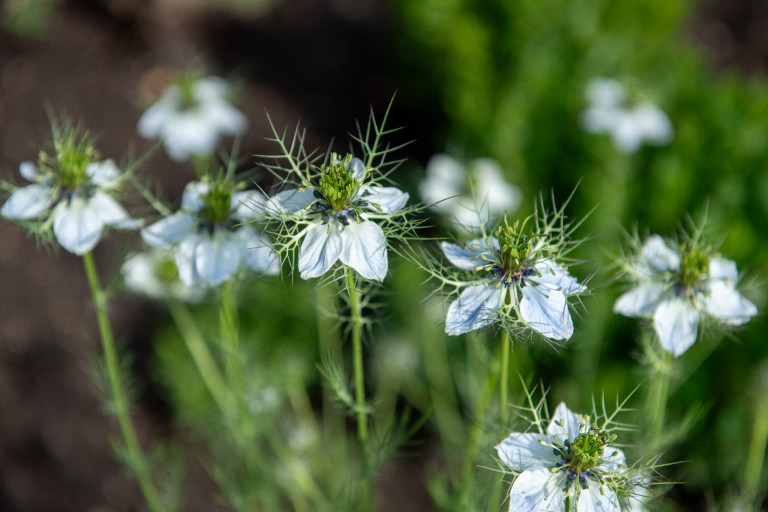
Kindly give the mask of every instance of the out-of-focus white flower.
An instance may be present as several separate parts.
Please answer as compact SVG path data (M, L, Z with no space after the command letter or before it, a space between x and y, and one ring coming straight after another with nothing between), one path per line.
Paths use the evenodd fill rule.
M241 266L268 274L278 274L279 262L267 238L257 232L252 225L243 223L262 217L265 197L257 191L235 191L231 180L220 178L211 182L190 182L183 193L181 210L143 229L142 238L152 247L163 249L173 248L180 279L189 286L202 284L214 286L230 279Z
M460 269L478 274L477 278L462 283L465 288L449 307L446 319L445 332L450 335L458 335L487 326L500 318L517 317L528 327L548 338L557 340L570 338L574 329L566 297L586 291L586 286L580 284L563 268L550 258L540 254L535 238L524 235L515 227L508 227L505 216L504 223L496 231L498 238L492 237L472 240L461 246L446 242L441 242L441 249L448 260Z
M620 296L614 306L615 312L632 317L650 317L662 347L676 357L685 352L696 340L700 318L712 319L721 324L735 326L744 324L757 314L757 307L735 290L738 279L738 273L735 261L713 256L711 250L692 240L685 243L676 250L671 249L662 237L654 235L645 241L640 251L630 262L629 271L635 287Z
M436 153L429 161L426 170L426 177L419 187L421 197L428 203L435 203L430 207L438 212L449 216L456 224L470 232L477 232L483 226L506 212L512 213L518 208L522 200L522 195L519 188L505 181L502 169L495 160L488 158L474 159L465 167L449 155Z
M199 302L205 297L205 289L197 286L189 286L181 281L173 252L168 250L154 250L149 252L137 253L128 256L121 267L121 271L125 285L132 291L153 299L172 299L195 303Z
M353 269L363 278L382 282L388 270L387 245L385 233L376 221L385 220L402 210L410 196L395 187L382 187L369 182L370 170L365 169L363 161L350 155L340 159L334 152L330 159L330 163L321 167L318 185L302 189L287 189L270 198L267 209L271 213L282 216L303 226L297 237L302 238L298 262L298 269L303 280L320 277L330 270L337 261Z
M634 153L643 143L656 146L668 144L673 139L673 128L665 113L649 101L631 103L623 86L613 79L595 78L587 84L586 95L590 106L582 113L581 122L584 129L590 133L611 135L615 145L623 153Z
M119 186L121 178L120 171L112 160L95 161L98 156L86 134L70 133L59 133L54 131L55 156L51 157L41 152L39 166L31 162L23 162L20 166L20 175L32 184L16 189L0 209L0 214L8 219L21 221L40 220L44 231L51 229L56 239L63 248L72 253L82 255L92 250L98 243L107 226L129 229L135 229L140 225L136 220L130 219L126 211L112 196Z
M177 84L171 85L157 102L148 108L141 117L138 124L138 131L143 137L162 140L170 157L177 161L184 161L193 156L203 156L214 153L221 135L238 135L243 133L247 127L248 123L244 115L230 104L228 99L229 87L223 79L216 77L209 77L197 80L186 77L182 77Z
M516 476L510 491L509 512L567 512L574 509L580 512L621 512L618 486L627 481L623 474L627 468L623 451L608 444L616 437L592 424L588 416L578 415L570 411L564 403L559 403L545 433L513 433L495 448L503 463L510 467Z

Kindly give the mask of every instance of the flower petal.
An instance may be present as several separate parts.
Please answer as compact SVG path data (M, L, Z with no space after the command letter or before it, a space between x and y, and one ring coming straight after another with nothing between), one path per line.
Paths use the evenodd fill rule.
M110 184L118 179L120 175L120 171L112 159L110 159L100 162L92 162L86 166L86 174L90 179L93 184L102 187Z
M588 487L580 492L576 509L580 512L621 512L620 504L616 493L610 489L607 485L602 485L594 478L588 478Z
M192 232L179 243L175 253L175 258L180 280L187 286L194 286L203 284L197 273L196 260L196 250L197 246L200 242L202 237L196 233Z
M350 161L349 167L353 170L353 177L359 181L363 181L366 175L366 171L365 166L363 162L360 158L354 157Z
M264 206L266 199L260 191L253 190L238 192L233 194L232 203L232 207L234 211L234 215L240 220L255 220L261 218L264 214Z
M321 276L327 272L338 259L342 251L342 239L335 222L325 224L318 224L309 228L302 243L299 253L299 271L302 279L309 279Z
M266 212L273 215L282 214L290 214L297 213L305 208L316 200L314 193L314 189L308 188L302 190L296 189L290 189L282 191L269 198L266 204Z
M21 220L31 219L37 217L47 210L53 203L54 198L50 187L43 184L33 184L19 188L15 191L10 196L0 209L0 214L8 219Z
M673 137L673 129L669 119L663 111L653 104L648 102L644 102L633 109L630 113L635 129L646 143L654 145L663 145L669 143Z
M680 266L680 256L673 250L669 248L663 238L658 235L651 235L643 245L641 251L642 256L646 263L658 272L677 271Z
M102 223L106 225L118 224L121 223L129 218L125 209L112 197L102 192L96 192L88 201L90 207L99 217Z
M506 439L496 446L497 453L501 460L514 471L519 472L535 467L545 467L550 468L555 466L561 460L560 456L555 455L551 446L544 446L541 442L546 442L551 443L551 440L546 436L540 434L528 433L512 433Z
M475 187L474 196L479 203L486 206L491 215L498 215L506 211L511 212L518 208L523 199L521 190L504 179L504 174L498 162L490 158L481 158L471 161L470 166L471 172L474 176Z
M604 448L604 456L601 457L599 467L607 471L614 472L618 472L622 470L621 467L626 465L626 457L624 453L621 449L606 445Z
M757 314L757 307L750 301L743 296L731 286L720 280L717 280L708 282L708 288L707 293L697 297L705 311L714 317L730 325L740 325L746 323L751 318Z
M178 212L149 225L141 231L141 235L144 241L152 247L161 248L166 248L179 243L187 237L194 233L197 222L191 214L184 212Z
M685 352L696 340L699 318L696 308L687 300L677 297L662 301L657 308L653 316L654 327L662 347L676 357Z
M582 293L586 291L586 286L581 284L573 277L566 270L556 263L548 259L537 262L534 266L536 273L527 279L541 285L545 285L551 289L560 290L566 296L571 294Z
M358 198L368 201L370 208L375 211L380 211L384 213L393 213L402 209L409 199L409 194L400 190L395 187L387 187L374 186L370 187L362 187L360 192Z
M511 486L509 512L562 512L565 508L563 491L565 476L563 472L553 472L548 468L532 468L521 473Z
M503 287L497 288L492 284L467 287L449 307L446 318L445 332L450 335L456 336L482 327L489 324L497 318L499 309L503 300L503 295L507 290Z
M483 239L474 239L465 243L463 247L452 243L445 242L441 242L440 246L447 259L454 265L459 268L466 270L474 270L479 266L485 265L488 261L482 258L495 258Z
M371 221L366 221L359 223L352 221L341 232L343 247L339 257L344 264L352 268L365 278L374 280L383 281L388 269L388 261L386 249L386 240L382 229L375 223Z
M638 287L628 291L620 296L614 305L613 311L622 315L632 317L639 317L652 315L665 295L664 285L652 281L647 283L641 283Z
M530 282L524 282L521 288L523 297L519 306L522 319L534 330L551 339L567 339L572 336L574 328L565 297L561 290L551 289L544 285L537 285Z
M547 429L547 435L556 438L559 443L564 443L566 439L570 441L574 441L581 431L582 426L586 427L585 423L579 415L569 410L564 402L560 402L558 405Z
M195 265L197 273L200 279L211 285L218 285L232 277L237 270L241 260L241 250L239 242L235 237L230 236L231 232L223 231L216 231L212 237L202 237L195 250Z
M732 288L738 282L738 272L736 263L731 260L723 258L711 258L709 264L709 279L722 279L729 283Z
M26 180L31 182L35 182L39 171L37 166L33 163L29 161L26 161L21 163L19 167L20 175Z
M278 256L270 245L267 238L256 233L254 229L249 226L242 226L234 233L240 241L241 250L244 261L251 269L271 275L277 275L280 271L280 262Z
M54 211L53 231L58 242L68 251L74 254L82 255L93 249L98 242L101 236L103 224L97 211L84 198L75 197L68 204L62 203Z
M205 197L209 193L210 186L208 183L200 182L191 182L186 185L182 196L181 207L186 210L196 212L203 210Z

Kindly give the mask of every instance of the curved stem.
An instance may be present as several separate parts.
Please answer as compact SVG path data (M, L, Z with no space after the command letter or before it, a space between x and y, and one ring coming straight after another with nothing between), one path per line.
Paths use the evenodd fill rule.
M372 510L372 472L369 442L367 407L365 395L365 384L362 339L362 329L363 325L362 308L360 293L355 287L355 279L352 270L345 267L346 287L349 298L352 328L353 360L357 425L358 437L360 441L366 489L365 490L365 501L369 510Z
M130 417L128 402L118 363L118 358L112 330L108 319L105 295L101 288L92 253L88 251L82 258L94 305L96 309L99 328L112 398L125 445L130 466L134 472L149 509L153 512L160 512L165 510L157 490L154 485L150 474L149 467L145 459Z

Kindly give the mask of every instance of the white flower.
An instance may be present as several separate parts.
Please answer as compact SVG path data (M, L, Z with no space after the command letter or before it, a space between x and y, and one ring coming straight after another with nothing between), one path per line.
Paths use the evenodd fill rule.
M120 178L120 172L112 160L99 162L81 163L65 170L46 166L43 171L31 162L23 162L20 166L20 175L33 184L16 189L0 209L0 215L13 220L45 219L45 226L52 226L54 236L62 247L71 253L82 255L92 250L98 243L105 228L109 226L130 229L138 227L136 221L130 219L126 211L108 192L116 188Z
M410 195L394 187L384 187L367 182L370 172L365 169L362 161L349 155L341 160L335 153L331 155L330 164L322 166L319 184L313 188L284 190L272 197L267 208L271 213L285 215L300 223L307 224L299 233L304 237L299 250L298 269L303 280L320 277L330 270L337 261L353 269L363 278L382 282L388 270L387 243L385 233L376 221L392 215L403 209Z
M178 269L176 265L173 252L165 250L154 250L150 252L136 253L128 256L121 267L121 271L125 285L134 292L155 299L174 299L194 303L200 302L204 298L205 290L197 286L189 286L179 280Z
M581 121L583 127L587 132L599 134L606 133L612 136L615 146L624 153L636 152L642 144L659 145L669 144L673 137L673 128L666 114L650 102L644 101L634 104L629 104L625 88L615 80L603 78L595 78L587 86L586 95L590 105L582 114Z
M221 135L238 135L244 132L248 125L246 117L228 102L228 86L223 79L216 77L209 77L197 80L182 79L179 84L170 86L163 94L161 98L144 113L138 122L138 131L145 138L162 140L169 155L173 160L184 161L191 157L211 154L215 150Z
M653 235L643 245L631 268L634 275L635 288L621 295L614 306L614 311L627 316L652 318L655 331L663 348L677 357L688 349L696 340L700 320L704 317L712 319L720 323L733 326L741 325L757 314L756 306L734 289L739 276L735 262L724 258L711 256L708 250L691 242L685 244L677 251L670 248L661 236Z
M511 233L506 223L497 232L503 239L501 244L496 237L468 241L463 247L452 243L442 242L441 249L449 261L455 266L463 270L480 272L481 276L476 280L466 282L467 286L451 304L447 313L445 330L448 335L457 335L481 328L492 323L501 317L517 315L526 326L548 338L557 340L570 338L574 330L566 299L570 295L586 291L586 287L578 283L566 270L549 258L539 257L529 238L522 235Z
M266 238L258 233L252 226L242 223L260 218L265 198L257 191L233 192L232 184L226 178L211 182L190 182L183 193L181 210L143 229L142 237L150 246L162 249L174 248L180 280L189 286L198 284L217 285L231 278L241 266L269 274L277 274L280 269L275 254Z
M436 154L429 160L426 170L426 177L419 187L420 194L426 203L435 203L430 207L438 212L448 215L461 227L471 232L476 232L479 228L506 211L511 213L518 208L522 200L522 195L519 188L506 182L499 164L490 158L472 160L466 168L453 158L445 154Z
M614 436L592 425L588 416L577 415L569 410L564 403L560 403L545 433L513 433L496 447L499 458L517 474L510 491L509 512L566 512L572 510L580 512L619 512L621 508L616 486L626 479L615 477L624 473L626 466L625 456L622 451L609 445ZM570 502L570 508L566 509L566 501Z

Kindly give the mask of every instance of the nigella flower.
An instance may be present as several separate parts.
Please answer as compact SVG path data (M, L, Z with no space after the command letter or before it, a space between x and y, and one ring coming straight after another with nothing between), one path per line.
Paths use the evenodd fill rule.
M138 125L138 131L144 138L159 139L163 142L170 157L177 161L184 161L193 156L211 155L216 148L220 135L238 135L244 132L248 124L244 115L230 104L228 99L229 87L223 79L216 77L209 77L197 80L187 76L182 76L177 84L172 85L163 93L162 97L141 116Z
M303 280L320 277L330 270L338 261L354 270L365 279L383 281L388 269L387 240L384 230L377 222L385 221L400 214L408 200L409 195L395 187L377 185L372 179L372 169L366 169L362 161L349 154L342 158L332 152L329 162L320 166L317 184L311 184L303 188L283 190L270 199L269 211L301 226L294 240L302 239L298 260L298 269Z
M587 132L599 134L606 133L611 135L615 146L624 153L634 153L642 144L659 145L669 144L673 137L673 128L666 114L656 106L648 101L630 102L626 91L620 83L612 79L596 78L587 84L586 95L590 105L583 113L581 119L582 125Z
M509 502L509 512L570 512L602 512L621 511L621 497L630 492L626 487L631 479L627 478L625 454L621 450L610 445L615 439L614 435L594 425L588 416L574 414L564 403L559 403L545 433L513 433L496 447L498 455L503 463L510 467L516 476L510 491Z
M268 239L257 232L253 226L243 222L256 220L263 214L264 196L257 191L236 191L231 179L221 177L212 181L192 182L187 185L183 193L181 210L143 229L142 238L152 247L163 249L173 248L180 279L189 286L200 284L214 286L228 280L243 266L259 272L274 274L279 273L279 266Z
M704 247L699 240L688 240L675 249L670 248L661 236L653 235L645 241L638 255L631 260L629 268L635 287L621 296L614 305L614 311L629 317L652 317L654 329L663 348L675 356L684 353L696 340L700 319L710 319L722 324L734 326L742 325L758 313L756 306L734 289L739 277L735 262L712 254L711 248Z
M126 287L136 293L152 299L173 299L193 303L201 302L205 295L205 289L199 286L188 286L179 279L179 274L174 254L171 250L153 250L148 252L135 253L128 256L121 267L121 273Z
M98 161L98 154L91 143L87 133L67 132L54 127L54 156L41 152L38 166L31 162L23 162L20 166L20 175L32 184L17 188L0 209L0 215L12 220L42 222L42 232L48 232L51 228L56 239L63 248L72 253L82 255L92 250L98 243L107 226L131 229L138 227L138 223L130 218L125 210L111 195L118 189L121 181L121 173L112 160Z
M494 159L482 158L471 161L466 167L447 154L436 154L430 158L426 168L426 177L419 187L421 196L435 211L449 216L461 227L471 232L475 232L490 221L499 217L506 212L512 212L518 208L522 200L522 195L519 188L507 182L499 165Z
M452 302L447 313L445 330L448 335L457 335L481 328L499 320L504 327L516 319L528 327L548 338L557 340L570 338L573 333L573 325L567 302L567 297L586 291L586 286L581 284L553 259L556 255L547 236L540 234L523 235L521 226L517 223L510 227L505 216L494 237L472 240L461 246L446 242L441 242L441 249L448 260L455 266L470 273L469 277L452 281L464 288L457 299Z

